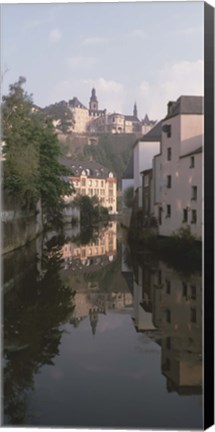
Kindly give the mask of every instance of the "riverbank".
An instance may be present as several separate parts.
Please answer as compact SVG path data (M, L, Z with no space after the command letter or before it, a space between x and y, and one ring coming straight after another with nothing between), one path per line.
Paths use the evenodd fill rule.
M187 230L171 237L165 237L157 236L155 232L147 230L139 232L136 232L131 230L127 230L127 237L129 246L132 253L143 254L152 254L155 258L164 260L170 265L176 268L182 268L185 270L201 270L202 266L202 243L191 236Z

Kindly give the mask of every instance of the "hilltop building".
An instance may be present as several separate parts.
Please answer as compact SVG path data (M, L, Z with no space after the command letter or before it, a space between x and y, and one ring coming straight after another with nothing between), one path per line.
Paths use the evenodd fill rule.
M77 133L81 133L85 132L86 128L86 124L88 123L89 119L89 113L87 108L79 101L77 97L74 97L73 99L69 101L68 105L73 115L74 119L74 123L73 132Z
M84 161L74 160L71 158L63 158L62 163L71 169L74 174L70 179L71 180L76 191L76 194L74 194L70 197L64 197L68 201L73 200L76 195L87 195L90 197L97 196L102 206L108 209L109 214L117 214L117 180L113 173L103 166L95 162L89 161Z
M73 97L68 103L64 102L72 112L74 120L74 124L71 130L75 133L82 134L87 132L92 133L103 133L118 134L123 133L128 134L132 133L143 134L147 133L155 124L157 122L149 120L147 113L143 120L139 120L136 101L133 110L133 115L126 115L119 113L107 113L107 109L99 110L99 102L97 97L95 88L92 88L88 109L77 97ZM55 120L54 126L57 127L59 121Z

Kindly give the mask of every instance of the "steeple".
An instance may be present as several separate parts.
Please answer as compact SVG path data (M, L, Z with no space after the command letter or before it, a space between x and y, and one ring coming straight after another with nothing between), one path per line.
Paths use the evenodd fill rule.
M137 118L138 117L137 108L136 102L135 101L133 112L133 116Z
M89 105L89 109L92 111L97 111L98 109L98 100L97 100L95 88L93 88L91 94Z
M92 332L92 333L94 336L96 332L96 328L98 320L98 312L96 308L91 308L89 312L89 316Z

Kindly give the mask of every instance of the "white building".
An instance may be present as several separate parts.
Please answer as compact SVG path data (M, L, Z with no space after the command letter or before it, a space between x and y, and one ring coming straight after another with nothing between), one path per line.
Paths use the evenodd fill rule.
M159 234L165 236L169 236L180 229L189 226L192 234L197 238L201 240L202 230L202 154L204 122L203 109L203 97L199 96L182 96L175 102L168 103L168 113L166 117L162 122L161 153L155 156L153 162L154 177L155 181L154 186L154 192L155 196L154 203L155 208L154 212L158 219L159 225Z
M141 172L148 169L152 168L152 161L154 156L159 153L160 149L161 131L161 121L141 138L136 140L133 147L133 153L134 163L133 167L134 177L134 192L137 196L138 207L142 208L143 203L142 196L142 177Z
M102 165L92 161L86 161L74 160L68 157L66 159L65 157L61 159L63 164L68 167L72 170L73 174L70 178L76 192L69 197L65 197L65 200L67 203L72 202L77 195L87 195L91 198L95 196L99 199L99 203L104 207L108 209L109 214L117 214L117 181L112 172Z

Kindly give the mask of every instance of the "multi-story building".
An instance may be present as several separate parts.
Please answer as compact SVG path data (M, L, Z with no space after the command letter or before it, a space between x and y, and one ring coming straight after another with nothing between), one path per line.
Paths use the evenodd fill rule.
M68 105L73 114L74 120L73 132L78 133L82 133L86 131L86 125L88 124L89 120L89 114L88 109L76 98L78 97L74 97L73 99L68 102Z
M147 114L146 114L144 118L141 122L142 130L142 135L145 135L146 134L155 126L156 122L157 121L149 120L149 118Z
M155 205L154 211L159 223L159 235L168 236L182 228L189 226L192 234L198 239L201 239L202 233L202 157L203 135L204 122L203 109L203 97L199 96L182 96L175 102L168 103L168 112L166 117L162 122L161 152L154 158L153 165L153 174L155 181L154 187L155 195L154 201Z
M136 140L133 146L133 160L134 166L133 170L134 174L134 192L136 196L137 207L142 209L143 203L142 181L142 176L141 172L152 168L152 160L154 156L158 153L160 149L161 131L162 122L159 122L145 135L141 138Z
M138 119L137 110L137 106L135 102L133 110L133 115L125 115L121 113L106 113L106 110L102 111L97 117L88 124L88 129L90 132L99 133L122 134L122 133L129 134L134 134L132 133L141 134L142 132L142 122ZM148 126L148 130L154 126L154 122L149 122Z
M99 200L100 204L108 209L109 214L117 214L117 181L113 173L103 166L95 162L74 160L71 158L63 158L62 162L71 169L74 174L70 178L73 185L76 193L69 197L65 197L65 200L68 202L73 200L75 196L80 195L87 195L90 197L96 196Z

